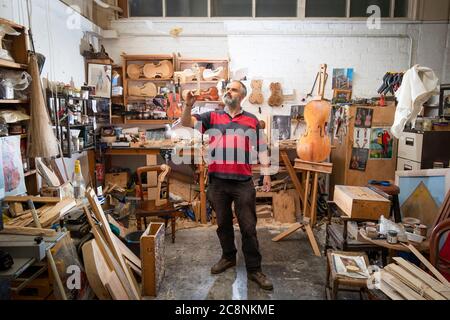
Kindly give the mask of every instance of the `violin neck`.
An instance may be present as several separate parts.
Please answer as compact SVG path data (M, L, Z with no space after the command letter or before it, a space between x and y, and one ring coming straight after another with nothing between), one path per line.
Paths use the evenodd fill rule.
M327 66L326 64L322 64L319 73L319 82L318 95L320 98L321 101L324 97L325 85L328 77L327 72Z

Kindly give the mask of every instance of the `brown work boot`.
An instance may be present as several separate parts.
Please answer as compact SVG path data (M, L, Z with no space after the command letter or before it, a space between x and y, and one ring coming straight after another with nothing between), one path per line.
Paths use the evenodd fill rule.
M257 283L260 287L261 288L265 290L273 290L273 286L272 282L268 279L266 275L259 271L255 272L248 272L247 275L248 279L253 281Z
M223 258L221 258L211 269L211 273L214 274L219 274L236 265L236 259L230 260Z

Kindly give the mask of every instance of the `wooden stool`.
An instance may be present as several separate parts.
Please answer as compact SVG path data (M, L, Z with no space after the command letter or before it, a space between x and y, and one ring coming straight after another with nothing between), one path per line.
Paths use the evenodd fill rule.
M342 291L359 292L362 300L364 294L367 290L367 279L358 279L345 276L337 274L333 259L332 254L339 254L349 256L361 256L365 259L366 266L369 266L369 261L366 253L362 252L348 252L328 250L327 253L327 273L326 292L327 300L336 300L338 291ZM344 289L340 288L341 286L345 287Z

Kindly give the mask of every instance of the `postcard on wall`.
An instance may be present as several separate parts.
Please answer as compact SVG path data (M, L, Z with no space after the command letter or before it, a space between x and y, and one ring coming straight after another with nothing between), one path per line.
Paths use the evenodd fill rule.
M352 170L365 171L366 169L368 158L369 150L367 149L353 148L352 150L352 154L350 164L350 169Z
M339 68L337 69L333 69L332 89L335 90L352 90L353 88L353 77L354 69L352 68Z
M291 135L291 117L289 116L273 116L272 129L273 133L276 129L278 133L278 140L286 140L290 139Z
M1 146L2 161L3 171L3 175L5 192L5 196L13 196L22 194L26 193L25 179L24 174L20 146L21 137L18 135L14 136L4 137L3 136Z
M356 148L368 149L370 148L370 144L371 130L370 128L354 128L354 142L353 147Z
M370 151L370 159L392 159L393 155L393 144L394 138L390 132L390 128L372 128L371 132Z
M373 109L365 108L357 108L357 110L355 120L355 127L362 128L370 128L372 127Z

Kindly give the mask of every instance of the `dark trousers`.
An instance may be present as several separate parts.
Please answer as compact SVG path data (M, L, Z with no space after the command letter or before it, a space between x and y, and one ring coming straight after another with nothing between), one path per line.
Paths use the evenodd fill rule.
M216 214L218 227L217 232L223 252L222 257L231 260L235 258L237 252L234 241L234 237L232 203L234 202L235 211L238 221L242 237L242 248L245 259L246 267L248 272L261 271L261 257L256 231L256 192L252 180L245 182L234 180L211 178L208 187L207 196Z

